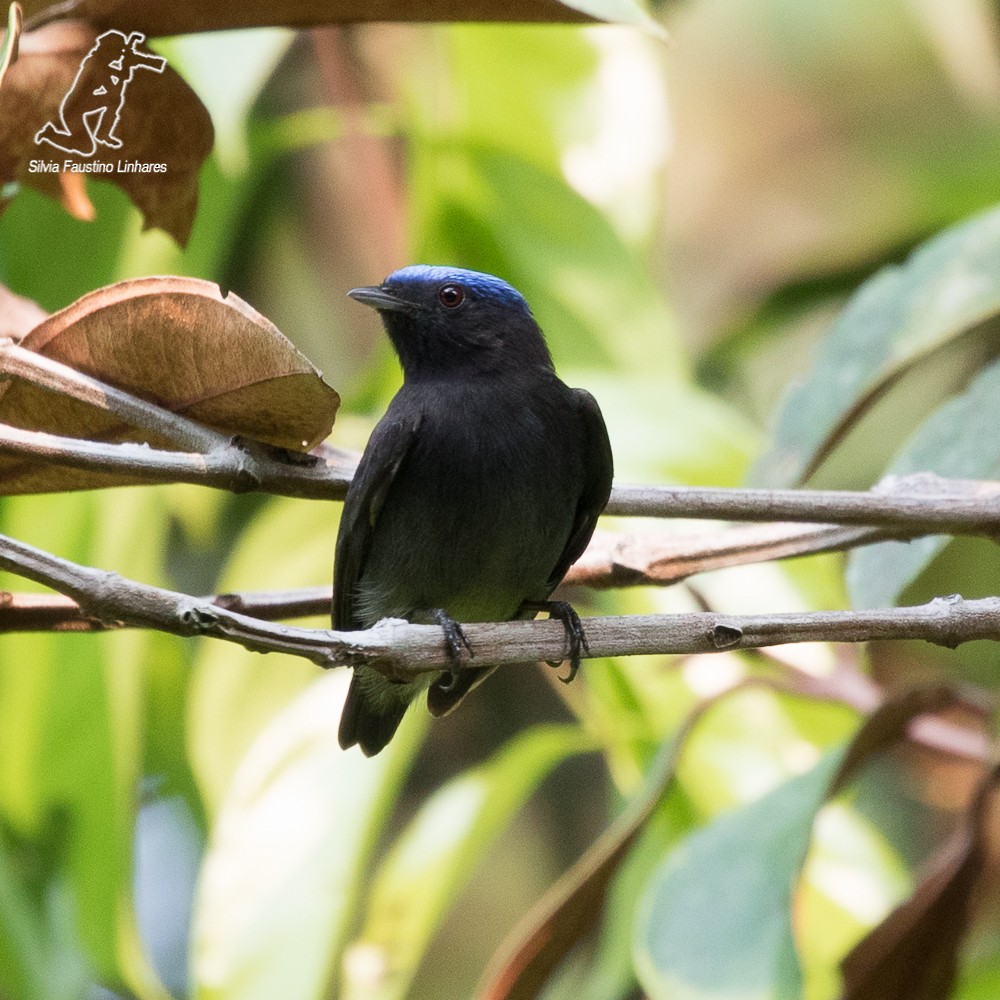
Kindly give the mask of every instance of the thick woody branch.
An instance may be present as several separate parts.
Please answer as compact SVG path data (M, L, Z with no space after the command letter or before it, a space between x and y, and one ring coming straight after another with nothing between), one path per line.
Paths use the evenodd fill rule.
M351 479L354 463L345 454L329 448L314 456L299 456L291 462L277 449L249 441L231 439L224 436L206 453L165 450L131 442L117 443L97 442L27 430L0 423L0 454L18 455L72 468L115 473L125 478L153 483L190 483L238 493L256 491L309 499L343 500Z
M830 524L884 529L883 537L906 539L928 534L970 534L995 538L1000 532L1000 483L944 479L923 473L869 492L714 488L616 485L605 513L609 515L759 522L793 522L810 525L811 532ZM326 448L307 458L283 454L280 450L231 438L144 401L136 409L111 403L119 392L103 386L112 394L102 399L105 408L165 433L189 452L159 449L140 444L97 442L43 433L0 423L0 452L75 468L119 474L123 477L161 483L181 482L238 492L251 490L301 498L343 500L354 469L351 453ZM878 539L842 533L812 551L823 551ZM0 352L0 371L18 367L21 356L34 353L9 346ZM99 394L87 376L81 376L80 395L94 401Z
M0 452L21 455L57 464L121 474L158 482L188 482L229 490L254 490L306 498L343 499L353 469L344 453L313 455L313 461L281 457L280 450L233 440L225 434L22 347L9 339L0 342L0 371L104 410L157 438L169 438L180 451L158 449L127 443L92 442L0 425ZM736 521L812 523L880 527L912 537L923 533L980 534L995 537L1000 531L1000 483L942 479L927 473L885 483L870 492L743 489L616 485L605 513L618 516L690 518Z

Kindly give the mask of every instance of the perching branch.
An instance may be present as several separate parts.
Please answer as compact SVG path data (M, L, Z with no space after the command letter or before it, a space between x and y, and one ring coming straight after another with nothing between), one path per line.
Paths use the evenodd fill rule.
M233 642L257 652L282 652L304 657L324 667L367 665L399 680L448 666L441 628L388 620L367 631L339 632L271 624L198 598L129 580L114 573L77 565L5 536L0 536L0 567L46 585L76 600L85 615L104 623L122 623L185 636L207 636ZM974 600L939 598L924 606L870 611L843 611L757 615L726 615L708 612L667 615L618 616L584 620L590 657L707 653L803 642L861 642L891 639L920 639L950 647L975 639L1000 640L1000 596ZM463 625L476 654L471 666L559 659L566 653L563 625L553 621L513 621Z

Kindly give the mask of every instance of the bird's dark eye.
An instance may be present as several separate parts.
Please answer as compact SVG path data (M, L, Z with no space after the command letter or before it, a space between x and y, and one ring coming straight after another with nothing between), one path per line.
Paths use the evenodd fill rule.
M448 308L455 308L461 305L465 298L465 294L464 289L460 286L452 284L448 284L441 287L438 293L438 298L442 305Z

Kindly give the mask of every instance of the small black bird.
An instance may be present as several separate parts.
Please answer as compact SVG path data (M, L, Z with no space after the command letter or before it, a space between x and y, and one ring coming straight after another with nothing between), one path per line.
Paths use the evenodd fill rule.
M368 757L382 750L395 733L409 703L426 687L430 712L438 717L452 710L492 667L457 670L465 637L458 622L505 621L546 610L563 620L570 638L571 677L578 663L584 635L570 606L545 601L587 545L612 488L612 453L598 403L585 390L569 388L558 378L542 334L525 300L514 288L494 276L461 269L416 265L394 272L379 286L352 289L347 295L378 310L403 368L404 382L372 434L345 500L336 549L333 624L339 630L365 629L387 617L442 624L455 670L410 683L395 683L368 667L355 670L340 724L339 741L345 749L358 743Z

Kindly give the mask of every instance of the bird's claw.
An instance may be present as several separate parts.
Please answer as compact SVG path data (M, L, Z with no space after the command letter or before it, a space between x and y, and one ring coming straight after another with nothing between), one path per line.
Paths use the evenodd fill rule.
M460 624L443 609L434 609L431 613L442 628L449 661L448 680L438 680L441 691L450 692L458 681L462 658L462 647L464 646L470 657L476 656L471 645Z
M546 611L550 618L560 621L564 626L568 647L565 659L569 660L570 666L568 674L564 677L558 677L562 682L567 684L573 681L579 669L584 652L589 655L590 650L580 618L572 605L565 601L543 601L539 602L524 602L523 608L532 611ZM564 660L558 661L546 661L547 665L558 668Z

